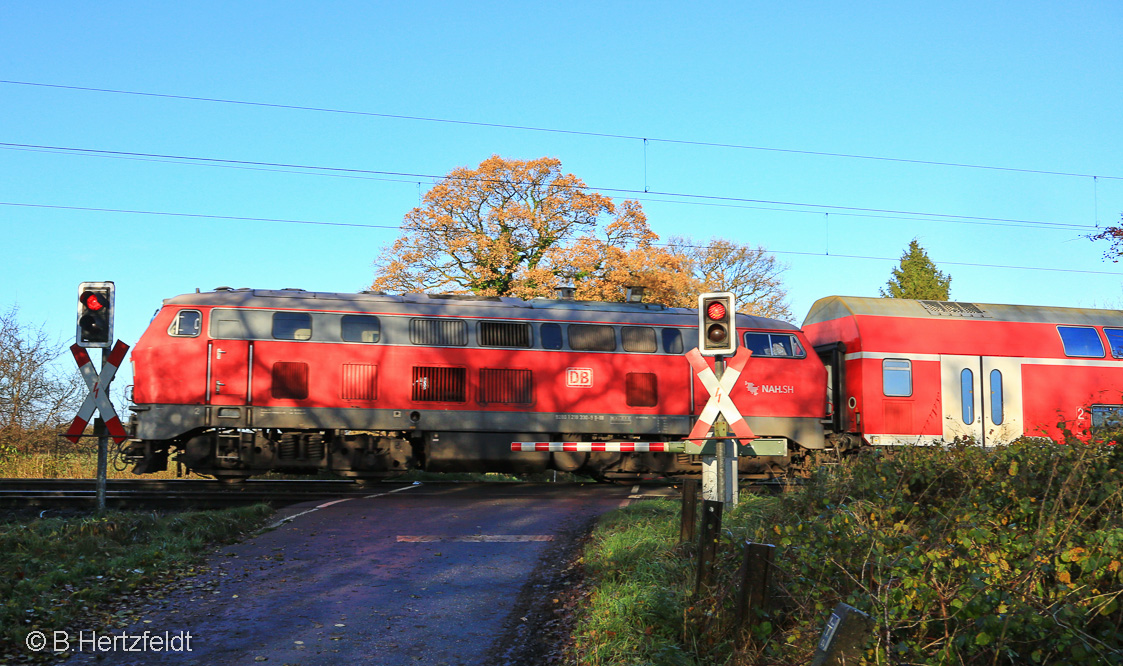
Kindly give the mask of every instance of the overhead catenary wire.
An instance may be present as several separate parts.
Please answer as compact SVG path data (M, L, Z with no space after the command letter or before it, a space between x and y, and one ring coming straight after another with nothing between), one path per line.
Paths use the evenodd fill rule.
M0 206L63 210L84 212L155 216L233 221L276 223L342 227L374 229L408 230L408 225L384 225L276 218L142 210L29 203L0 201ZM989 264L969 262L939 261L935 260L938 264L970 267L1051 272L1096 275L1123 276L1123 272L1085 270L1081 269ZM899 261L899 257L888 257L840 254L835 253L768 249L769 254L894 262ZM705 249L708 245L676 244L677 247L684 247ZM669 243L652 243L658 246L669 246Z
M597 187L586 185L588 189L624 195L673 197L684 201L714 205L751 204L787 208L768 208L768 210L795 212L816 212L831 211L837 214L844 214L917 220L929 220L1037 228L1052 228L1076 230L1095 229L1093 225L1032 220L890 209L727 196L608 187ZM0 149L41 151L55 153L126 159L148 159L166 162L210 166L283 169L287 172L341 175L345 177L372 176L392 177L397 182L413 182L417 179L437 180L455 178L455 176L407 172L246 160L74 147L0 142ZM472 177L467 180L489 182L488 178Z
M659 143L738 150L771 152L810 156L946 167L1067 177L1123 180L1123 175L1096 174L1055 170L1026 168L910 158L904 158L829 151L811 150L673 138L650 137L610 132L553 128L505 123L477 121L343 109L318 106L276 103L176 94L10 80L0 80L0 84L179 100L267 108L370 117L545 133Z

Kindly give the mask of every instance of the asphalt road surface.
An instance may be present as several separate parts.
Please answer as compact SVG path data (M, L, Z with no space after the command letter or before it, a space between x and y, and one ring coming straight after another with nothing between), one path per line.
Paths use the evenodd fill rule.
M370 496L289 506L277 514L274 527L236 545L224 547L209 561L209 571L142 611L142 622L96 636L70 637L71 657L65 663L140 664L376 664L380 666L444 666L511 663L510 637L535 628L519 626L522 609L536 592L528 582L550 566L598 515L630 501L638 489L630 486L547 484L381 485ZM670 489L646 488L644 494L670 494Z

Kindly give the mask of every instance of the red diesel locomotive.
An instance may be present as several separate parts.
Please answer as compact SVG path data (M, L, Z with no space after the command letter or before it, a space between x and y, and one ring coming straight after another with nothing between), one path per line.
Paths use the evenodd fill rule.
M433 471L578 471L602 478L701 471L695 457L662 453L511 453L511 441L678 441L688 433L709 396L683 356L697 344L697 311L651 304L429 295L344 294L221 288L167 299L133 350L134 383L129 456L138 474L165 469L170 453L192 472L239 479L264 471L328 469L351 476L380 476L418 468ZM755 352L743 374L745 387L732 396L755 435L786 440L789 455L740 458L742 473L772 475L805 461L807 451L824 448L826 370L795 326L775 320L737 314L738 340Z

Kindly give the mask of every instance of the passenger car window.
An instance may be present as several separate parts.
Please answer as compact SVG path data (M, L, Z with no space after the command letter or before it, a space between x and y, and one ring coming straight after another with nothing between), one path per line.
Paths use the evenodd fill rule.
M1061 338L1066 356L1079 357L1100 358L1105 355L1103 343L1094 327L1057 326Z
M961 389L962 419L965 424L970 424L974 423L974 383L972 370L965 368L961 371Z
M991 419L995 425L1001 425L1004 419L1002 387L1002 373L997 369L993 369L990 374Z
M912 395L911 362L906 359L883 359L883 392L885 396L907 397Z
M179 337L197 337L201 331L201 312L196 310L180 310L173 321L168 330L168 335Z
M341 333L343 341L352 342L375 343L380 342L380 321L378 317L366 315L343 315L341 322Z

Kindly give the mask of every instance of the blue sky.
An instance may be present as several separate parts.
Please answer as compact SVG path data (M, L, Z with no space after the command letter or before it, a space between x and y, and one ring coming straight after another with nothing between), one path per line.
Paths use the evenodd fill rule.
M355 291L370 285L374 257L432 181L457 166L474 166L492 154L527 159L549 155L603 194L641 199L655 233L763 244L791 266L784 275L797 321L817 298L832 294L875 295L914 236L952 279L953 300L1123 308L1123 267L1101 259L1106 245L1081 238L1123 214L1123 40L1123 5L1117 2L1052 3L652 2L491 3L359 2L26 3L4 0L0 2L0 80L0 104L0 223L7 241L0 308L17 302L25 320L71 337L79 281L116 281L118 337L134 344L164 297L219 286ZM296 165L283 168L74 153L73 149ZM103 89L361 112L339 113L48 87ZM78 210L91 208L327 223L309 224ZM313 173L308 166L359 171ZM536 131L484 125L534 127L568 132ZM1004 168L966 168L921 161Z

